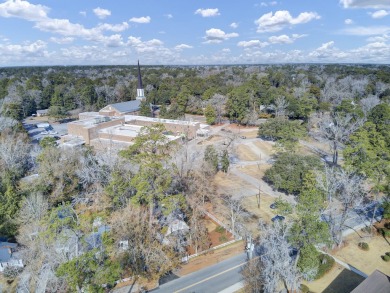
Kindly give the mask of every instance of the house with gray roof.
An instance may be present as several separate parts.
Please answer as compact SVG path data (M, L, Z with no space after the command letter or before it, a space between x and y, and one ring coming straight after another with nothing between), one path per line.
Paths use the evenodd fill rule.
M16 249L18 244L14 243L4 242L0 242L0 273L4 271L7 267L23 267L23 263L21 259L17 257Z

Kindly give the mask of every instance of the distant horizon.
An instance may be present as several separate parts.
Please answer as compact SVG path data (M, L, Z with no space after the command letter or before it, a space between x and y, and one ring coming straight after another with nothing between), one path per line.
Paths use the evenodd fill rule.
M0 67L30 66L117 65L131 65L133 60L144 60L143 65L195 66L212 64L225 65L247 64L324 63L390 64L390 0L354 0L312 1L308 0L280 1L249 0L244 2L212 2L204 0L194 1L172 0L164 4L154 0L132 1L119 0L110 2L63 0L54 1L42 0L0 0Z
M334 62L320 63L316 62L308 63L263 63L252 64L248 63L236 64L168 64L142 64L140 61L140 67L158 67L201 67L228 66L226 67L235 66L275 66L298 65L329 65L352 66L385 66L390 66L390 64L384 63L340 63ZM73 64L69 65L26 65L4 66L0 66L0 69L13 68L39 67L45 67L49 68L56 67L117 67L137 67L137 64L78 64Z

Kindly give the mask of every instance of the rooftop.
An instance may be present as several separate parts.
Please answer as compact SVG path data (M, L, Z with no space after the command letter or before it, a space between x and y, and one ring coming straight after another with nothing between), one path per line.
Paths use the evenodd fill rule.
M196 122L181 120L164 119L148 117L143 116L129 115L125 115L125 122L129 122L134 120L145 121L153 122L158 123L169 123L182 125L186 125L195 126L201 123L197 122Z
M389 293L390 291L390 277L378 270L376 270L370 275L352 291L350 292L353 293Z
M131 101L124 102L113 104L111 104L107 106L106 107L110 106L114 108L118 111L122 113L126 113L138 111L140 107L141 101L139 100L133 100ZM103 112L107 111L109 111L104 108L100 110Z
M123 136L134 137L138 136L139 133L142 127L143 126L131 125L117 125L109 127L100 130L101 133L107 133L113 135L118 135Z

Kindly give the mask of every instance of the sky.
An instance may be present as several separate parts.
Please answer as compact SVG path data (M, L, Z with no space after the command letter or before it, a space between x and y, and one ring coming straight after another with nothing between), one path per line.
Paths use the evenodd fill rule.
M154 65L252 64L285 63L368 63L390 64L390 0L286 0L282 1L226 0L110 0L5 0L0 0L0 66L71 65L134 65L139 58L141 64Z

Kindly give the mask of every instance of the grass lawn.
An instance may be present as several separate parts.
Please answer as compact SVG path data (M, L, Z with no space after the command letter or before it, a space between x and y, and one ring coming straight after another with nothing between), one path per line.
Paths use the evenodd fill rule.
M257 193L257 189L243 180L239 177L232 174L227 174L222 172L218 172L214 178L214 184L216 185L218 193L223 194L228 194L239 197L256 194Z
M387 252L390 252L390 240L388 237L386 241L382 236L378 235L371 238L367 238L363 239L359 237L360 236L355 233L348 236L345 242L345 246L331 253L333 255L343 261L355 267L363 272L368 275L372 273L377 269L390 276L390 263L386 262L381 259L381 255L383 255ZM362 241L369 243L369 251L364 251L358 247L358 243ZM362 235L364 232L358 232Z
M349 293L361 283L364 279L363 277L351 271L336 263L332 269L320 279L310 282L302 282L308 286L311 292L320 293L320 292L333 293Z
M237 146L236 151L238 158L243 161L255 161L259 160L259 154L254 153L250 147L246 145L242 144L241 144Z

